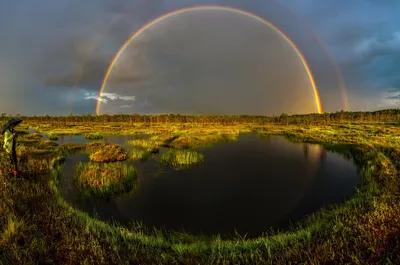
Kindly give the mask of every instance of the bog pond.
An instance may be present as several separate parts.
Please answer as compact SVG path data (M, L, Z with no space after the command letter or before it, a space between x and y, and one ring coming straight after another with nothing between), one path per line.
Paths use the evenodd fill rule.
M343 202L356 193L356 188L360 183L361 179L353 162L336 153L329 152L319 145L300 143L293 143L280 136L264 137L249 133L240 135L238 141L219 143L206 148L199 148L195 150L204 155L204 163L185 169L178 170L160 163L156 158L159 154L146 161L138 161L128 160L124 162L135 167L138 178L133 191L107 199L90 199L81 197L73 176L74 167L80 162L89 162L88 154L75 154L67 157L61 169L60 191L65 200L74 207L104 221L115 221L123 225L130 226L132 221L140 222L147 227L165 228L171 230L184 231L194 234L216 234L227 235L235 232L250 237L257 236L270 228L284 229L290 221L297 221L325 206ZM126 142L141 136L110 136L105 139L110 143L120 144L128 148ZM87 143L83 136L66 136L58 140L59 143L72 142ZM161 154L166 151L162 149Z

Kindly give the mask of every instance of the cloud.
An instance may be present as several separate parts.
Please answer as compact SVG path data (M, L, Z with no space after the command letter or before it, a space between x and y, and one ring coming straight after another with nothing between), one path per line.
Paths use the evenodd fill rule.
M88 100L96 100L105 103L109 102L109 100L114 101L135 101L136 97L134 96L118 95L120 94L114 93L102 93L99 97L98 93L88 92L81 90L86 93L84 94L83 99Z
M400 102L400 93L389 93L393 95L388 96L387 99L394 100L398 100L399 104Z
M400 108L400 93L398 92L389 92L384 94L383 94L380 99L380 101L377 105L377 108L381 109L388 108Z
M400 2L390 1L377 1L373 0L367 1L360 0L348 1L337 1L331 0L323 1L311 0L306 3L292 0L281 0L288 6L312 25L336 60L343 73L349 94L370 94L369 105L368 109L374 109L377 105L375 98L386 100L388 88L395 88L400 87L400 79L396 73L396 65L400 65L400 35L399 31L400 17L396 14L400 13ZM356 98L349 105L358 105Z

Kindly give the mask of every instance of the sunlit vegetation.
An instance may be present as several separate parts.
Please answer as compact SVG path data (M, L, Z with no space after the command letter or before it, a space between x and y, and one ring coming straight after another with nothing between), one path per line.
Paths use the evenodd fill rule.
M122 134L147 133L152 136L158 135L158 141L163 142L171 136L188 137L198 137L199 132L212 134L216 133L234 135L226 132L242 132L252 130L264 135L283 135L293 141L318 143L329 149L353 159L362 176L362 183L356 195L343 204L325 208L285 231L269 231L254 240L241 237L230 238L194 236L190 234L156 230L147 230L138 224L130 228L108 224L92 218L87 214L73 208L64 201L59 191L60 169L64 157L71 153L84 151L92 153L103 148L101 144L77 144L49 145L37 136L19 137L17 152L23 166L29 170L23 173L27 181L17 181L4 172L9 163L7 154L0 151L0 264L34 264L38 262L52 264L253 264L400 264L400 184L399 180L400 160L400 110L386 110L377 112L340 112L331 114L295 116L282 115L273 117L231 116L197 116L163 115L156 116L118 115L51 117L25 117L18 129L35 128L40 132L55 132L59 135L72 133L76 134L99 133L105 135L109 133ZM124 174L102 174L102 169L94 168L87 179L89 187L107 187L89 176L104 176L104 183ZM102 166L107 164L93 162L82 167L82 172L88 172L90 165ZM157 147L150 144L147 148Z
M32 134L27 134L23 136L24 139L29 140L39 140L44 136L39 133L34 133Z
M138 148L132 148L130 151L130 158L134 160L142 160L144 161L150 158L152 154L150 151Z
M100 133L89 133L84 136L85 138L90 140L103 139L103 135Z
M58 136L56 135L51 134L48 136L49 140L56 141L58 140Z
M147 140L139 139L128 141L128 145L129 144L133 146L145 148L164 147L174 148L181 149L203 147L211 145L215 143L221 142L232 141L236 140L239 134L239 130L226 131L222 132L213 130L204 130L200 131L197 129L192 130L183 130L180 132L161 134L156 134L152 136Z
M202 163L204 160L204 156L201 154L193 150L170 150L167 152L162 154L160 158L161 162L169 165L176 169L184 169L190 167L190 166Z
M128 191L132 189L136 176L135 168L122 163L107 163L101 164L90 162L92 163L85 163L79 162L74 169L74 177L83 194L87 196L95 195L96 196L107 197Z
M111 144L109 145L105 145L95 151L91 154L90 155L90 160L96 162L111 162L122 161L128 159L128 155L126 151L120 146L115 144Z

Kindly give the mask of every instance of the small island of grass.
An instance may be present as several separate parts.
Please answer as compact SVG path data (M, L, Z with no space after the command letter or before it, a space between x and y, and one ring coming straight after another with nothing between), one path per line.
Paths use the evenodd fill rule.
M191 166L199 164L203 162L205 157L201 154L193 150L169 150L169 151L163 154L162 154L160 159L162 163L172 166L175 169L183 169L188 168Z
M84 134L85 139L92 140L96 140L103 139L103 135L100 133L89 133L85 135Z
M49 140L53 141L57 141L58 140L58 136L56 135L50 134L48 137Z
M122 147L116 144L111 144L109 145L105 145L101 148L98 149L91 154L90 155L90 160L96 162L112 162L123 161L127 159L128 159L128 155Z
M133 166L131 166L117 162L116 163L100 164L91 162L87 163L80 162L75 168L74 173L74 177L83 194L87 196L95 195L96 196L107 197L131 190L136 178L136 172Z

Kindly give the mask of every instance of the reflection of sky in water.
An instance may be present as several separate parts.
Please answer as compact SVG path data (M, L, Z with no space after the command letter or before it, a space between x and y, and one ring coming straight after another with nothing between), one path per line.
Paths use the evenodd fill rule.
M102 201L95 202L78 200L71 176L74 163L87 156L75 155L66 161L63 173L66 177L62 179L62 192L65 198L76 207L92 214L94 208L101 219L108 220L114 219L124 224L132 220L142 220L144 224L151 226L165 226L172 229L179 229L183 226L186 231L197 233L201 231L208 233L230 233L236 228L238 232L254 236L270 227L284 227L288 219L299 220L306 214L317 210L324 205L341 202L355 193L354 186L358 185L360 180L352 163L338 155L325 151L321 146L305 144L293 144L281 137L274 136L264 139L252 134L241 135L239 142L222 143L209 148L202 148L198 151L204 154L205 160L202 165L185 170L174 170L164 167L164 175L155 177L154 173L161 167L154 159L144 163L134 162L140 177L138 190L132 195L122 195L108 202ZM108 141L123 139L117 137Z

